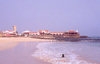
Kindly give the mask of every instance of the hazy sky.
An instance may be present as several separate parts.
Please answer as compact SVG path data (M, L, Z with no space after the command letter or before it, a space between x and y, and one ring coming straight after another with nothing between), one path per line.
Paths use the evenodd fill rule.
M69 30L77 30L77 28L82 35L96 36L100 36L100 0L0 0L0 30L12 30L12 26L15 25L17 26L17 31L20 32L24 31L25 30L37 31L41 29L44 30L46 29L52 31L61 31L63 32Z

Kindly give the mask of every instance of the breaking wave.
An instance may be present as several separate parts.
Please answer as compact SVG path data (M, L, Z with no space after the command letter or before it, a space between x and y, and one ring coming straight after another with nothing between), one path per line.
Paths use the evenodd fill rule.
M98 64L96 63L90 62L86 60L82 59L82 57L81 57L75 53L73 49L69 49L71 48L65 46L66 44L61 45L63 44L51 43L39 43L37 46L38 50L35 51L32 56L33 56L42 60L46 62L48 62L54 64ZM65 56L64 58L60 57L62 56L63 53Z

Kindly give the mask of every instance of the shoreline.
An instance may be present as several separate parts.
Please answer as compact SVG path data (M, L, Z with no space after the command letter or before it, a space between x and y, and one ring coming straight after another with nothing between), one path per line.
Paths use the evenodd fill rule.
M16 60L18 64L19 62L20 64L20 60L23 60L21 61L25 60L25 61L21 63L23 64L27 64L27 63L31 64L35 64L33 63L38 64L52 64L48 62L46 62L44 61L39 59L32 56L30 55L33 53L37 50L36 46L38 43L39 42L45 42L43 41L47 42L45 41L49 42L52 40L46 40L42 39L41 41L41 39L27 38L18 38L20 37L16 38L10 37L12 38L0 38L0 54L1 58L0 59L1 59L0 64L6 64L6 62L4 62L5 59L8 60L7 64L8 63L9 64L10 61L12 61L14 62L10 64L15 64ZM6 53L7 55L10 54L8 57L5 57ZM22 47L22 49L19 48ZM18 51L19 49L19 53ZM10 56L10 60L9 58ZM3 57L4 59L2 59ZM14 58L16 59L13 59Z
M1 37L0 39L0 43L3 42L48 42L57 41L55 40L43 39L30 38L29 37L25 38L27 37Z
M45 39L41 38L43 39L38 38L34 38L26 37L0 37L0 43L5 42L58 42L56 41L61 42L70 42L68 41L73 42L84 41L88 41L92 42L93 41L100 42L100 38L77 38L79 39L75 38L68 38L64 39L60 38L56 39L47 39L43 38Z

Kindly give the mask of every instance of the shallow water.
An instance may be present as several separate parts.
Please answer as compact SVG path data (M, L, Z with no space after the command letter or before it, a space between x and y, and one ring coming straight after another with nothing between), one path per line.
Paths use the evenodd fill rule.
M79 42L49 42L39 43L37 46L38 50L34 53L33 54L34 57L38 58L47 62L49 62L53 64L100 64L100 59L99 61L100 57L100 42L93 42L85 41L81 41ZM64 54L65 56L65 58L62 58L61 55Z

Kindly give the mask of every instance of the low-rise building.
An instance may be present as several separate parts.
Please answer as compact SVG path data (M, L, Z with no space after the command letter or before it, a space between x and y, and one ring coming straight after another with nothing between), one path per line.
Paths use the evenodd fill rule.
M80 38L80 36L79 32L72 30L68 30L70 31L64 32L64 37L67 38Z
M4 36L3 35L3 32L1 30L0 32L0 37Z
M66 32L50 32L47 30L40 30L37 32L25 31L21 34L26 37L31 37L44 38L79 38L80 36L79 32L72 30L70 30Z
M9 31L3 31L3 37L14 37L18 35L18 33L13 31L7 30Z
M38 35L40 35L40 33L38 32L27 31L23 31L25 32L22 32L22 36L26 37L30 37Z
M63 32L50 32L51 35L63 35L65 33Z
M13 30L10 30L2 31L2 36L5 37L14 37L18 36L18 32L16 30L16 26L13 26Z

